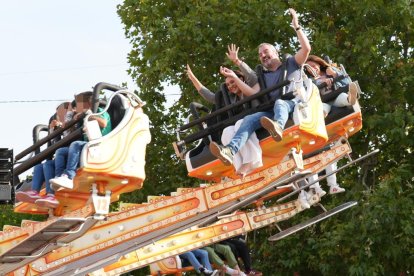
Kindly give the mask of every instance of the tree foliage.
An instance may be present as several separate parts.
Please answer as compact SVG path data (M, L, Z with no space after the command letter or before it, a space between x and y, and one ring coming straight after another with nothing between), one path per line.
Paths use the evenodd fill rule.
M255 266L267 275L285 275L295 272L319 275L390 275L414 273L414 224L412 219L414 199L413 182L413 110L414 64L413 60L414 28L414 4L409 0L384 1L378 0L356 1L317 1L313 0L281 1L248 0L244 1L186 1L174 0L164 1L126 0L117 8L125 28L126 35L131 41L132 49L129 55L130 72L141 88L140 94L148 103L146 111L152 122L154 143L148 154L148 170L150 177L145 184L163 191L171 191L177 186L191 184L197 181L186 179L182 164L172 157L170 142L175 139L173 130L181 123L191 101L201 101L185 74L185 64L189 63L203 84L213 90L222 81L218 74L218 67L223 64L230 65L224 56L228 44L235 43L241 47L240 54L251 67L257 63L257 45L263 42L276 43L282 52L295 53L298 46L293 29L289 26L290 18L285 12L289 7L295 8L300 15L300 21L311 40L312 54L329 56L335 61L345 65L348 73L353 79L358 81L364 92L360 100L363 109L364 129L350 139L356 157L374 148L379 148L381 152L378 157L365 161L359 168L349 169L338 176L347 190L346 194L322 199L327 206L333 207L347 200L359 200L359 206L275 244L270 244L265 240L275 230L268 228L256 232L254 242L250 243L255 253ZM182 92L180 100L169 109L165 108L165 96L162 84L166 82L178 85ZM316 211L309 211L284 224L288 226L315 215Z
M132 46L129 56L130 73L140 87L140 97L147 102L145 110L151 120L152 143L147 148L147 178L143 190L121 197L126 202L144 202L147 195L169 194L177 187L197 185L198 181L187 177L185 167L175 156L171 144L176 138L174 131L188 114L188 104L192 101L203 102L185 75L185 66L188 62L203 84L213 90L223 81L217 72L220 65L231 65L224 55L228 44L235 43L241 47L240 56L253 67L257 62L257 47L262 41L276 44L282 53L295 53L298 46L293 29L289 26L290 18L285 12L291 6L300 13L300 22L311 40L312 54L330 56L334 61L344 64L350 76L359 82L364 92L360 100L363 109L364 129L350 139L355 158L374 148L380 148L380 155L364 162L357 168L348 169L337 176L348 192L337 196L324 196L323 203L328 207L334 207L346 201L357 200L360 204L350 210L276 243L268 243L266 238L277 231L271 227L259 230L249 236L254 259L254 266L266 275L286 275L298 272L303 275L381 275L412 274L414 270L414 191L413 187L414 171L413 145L414 101L412 90L414 86L414 4L411 0L321 1L312 0L278 1L250 0L242 1L126 0L117 8ZM182 92L180 100L170 107L166 107L165 83L178 85ZM25 216L13 215L10 206L3 206L1 224L17 224ZM287 227L316 215L319 211L311 209L280 225Z

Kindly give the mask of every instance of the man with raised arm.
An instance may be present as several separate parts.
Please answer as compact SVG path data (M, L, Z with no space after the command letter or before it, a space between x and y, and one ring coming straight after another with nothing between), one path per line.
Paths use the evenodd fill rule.
M284 79L284 71L288 80L301 80L301 67L306 61L311 50L310 44L298 21L298 17L294 9L289 9L292 19L292 27L296 32L301 48L294 56L289 57L283 64L280 59L277 51L273 45L266 43L260 44L258 48L259 59L263 68L262 82L265 87L261 87L258 80L252 87L239 80L232 70L225 68L221 68L221 72L224 76L233 78L244 95L249 96L254 94L266 87L272 87ZM293 110L298 100L295 98L291 100L282 100L281 96L282 88L271 92L270 93L271 100L275 100L274 109L252 114L245 117L239 129L227 146L221 146L214 142L210 142L210 151L226 165L231 165L233 162L233 157L246 142L251 134L262 126L269 131L269 132L276 141L281 141L284 127L289 115ZM248 75L248 66L242 62L237 57L238 48L234 45L230 45L229 50L228 57ZM289 88L288 92L302 84L300 83L296 84L292 83Z

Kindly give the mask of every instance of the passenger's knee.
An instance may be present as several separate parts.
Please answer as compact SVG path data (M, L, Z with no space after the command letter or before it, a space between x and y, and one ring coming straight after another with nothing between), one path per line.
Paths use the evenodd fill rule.
M232 252L232 251L230 247L231 246L223 246L223 250L222 248L223 252L223 255L231 254Z
M275 105L284 105L287 103L285 101L281 99L277 99L275 102Z

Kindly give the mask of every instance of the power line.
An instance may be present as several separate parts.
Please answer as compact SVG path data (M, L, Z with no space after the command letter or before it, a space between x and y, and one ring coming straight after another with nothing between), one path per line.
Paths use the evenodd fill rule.
M44 73L52 72L65 71L70 71L86 69L91 69L109 67L117 67L126 65L124 64L113 64L112 65L108 65L88 66L77 67L67 68L57 68L45 70L24 71L18 72L10 72L0 73L0 77L3 76L16 75L25 74Z
M15 103L28 103L45 102L67 102L71 100L63 99L56 99L54 100L12 100L0 101L0 104Z
M43 99L41 100L0 100L0 104L18 103L30 103L47 102L68 102L72 100L64 99ZM181 94L167 94L164 96L181 96Z

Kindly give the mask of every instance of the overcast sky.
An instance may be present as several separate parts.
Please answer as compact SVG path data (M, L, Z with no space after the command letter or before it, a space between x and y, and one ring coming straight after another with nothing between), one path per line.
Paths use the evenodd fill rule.
M72 100L74 94L87 90L97 83L103 81L119 85L123 82L127 82L129 88L138 89L126 72L128 68L127 55L131 48L124 34L123 26L116 12L116 5L123 1L113 0L17 0L9 1L1 0L0 19L0 26L2 41L0 45L0 58L1 62L0 75L1 88L0 99L0 114L1 130L0 147L14 148L15 155L32 144L32 128L38 124L47 124L49 118L54 112L59 102L53 101L29 103L3 103L7 101L62 100Z

